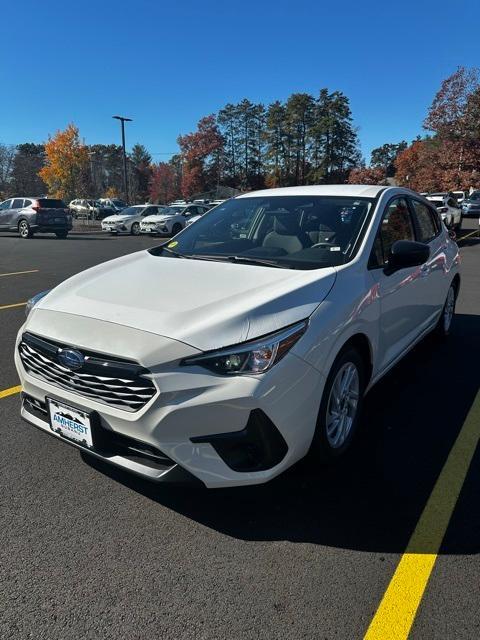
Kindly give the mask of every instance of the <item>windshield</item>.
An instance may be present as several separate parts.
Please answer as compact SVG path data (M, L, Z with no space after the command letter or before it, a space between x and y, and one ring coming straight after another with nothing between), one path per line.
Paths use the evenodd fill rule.
M155 255L180 254L187 257L257 263L288 268L312 269L343 264L351 259L353 248L373 203L373 199L329 196L273 196L269 197L249 197L229 200L202 216L166 246L150 250Z
M477 192L473 192L469 197L470 200L479 200L480 198L480 191L475 191Z
M121 213L122 216L127 215L127 216L136 215L140 214L143 208L141 207L129 207L122 210Z

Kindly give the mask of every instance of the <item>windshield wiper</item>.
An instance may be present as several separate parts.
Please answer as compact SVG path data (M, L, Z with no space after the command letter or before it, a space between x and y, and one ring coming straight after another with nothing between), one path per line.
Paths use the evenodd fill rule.
M187 256L183 254L176 252L164 245L162 245L161 248L162 252L165 251L171 254L176 257L181 258L190 258L190 256Z
M272 260L265 259L245 256L228 256L228 260L232 262L242 263L255 265L272 266L270 267L289 269L290 267Z
M214 261L218 261L249 264L255 265L268 266L276 268L282 268L286 269L290 268L289 266L280 264L274 261L265 259L252 257L231 255L232 256L224 255L196 254L191 254L188 256L183 256L189 258L201 260Z

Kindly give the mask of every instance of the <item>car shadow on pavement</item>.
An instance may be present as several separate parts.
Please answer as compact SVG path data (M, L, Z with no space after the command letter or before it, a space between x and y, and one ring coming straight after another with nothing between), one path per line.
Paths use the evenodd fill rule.
M402 553L480 387L480 316L457 314L454 331L450 339L443 343L429 336L369 392L366 399L361 429L349 454L335 465L321 468L311 458L307 458L270 483L254 487L210 490L151 483L137 478L84 455L84 460L97 469L150 499L224 534L243 540L284 540L365 551ZM480 511L477 506L480 487L480 452L477 451L441 551L445 554L472 554L480 552ZM414 549L419 553L436 552L425 543L425 548Z

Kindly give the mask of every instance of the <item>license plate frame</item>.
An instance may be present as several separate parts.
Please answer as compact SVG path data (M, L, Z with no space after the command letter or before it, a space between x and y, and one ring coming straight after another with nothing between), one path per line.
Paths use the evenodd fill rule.
M94 449L94 435L93 418L92 414L55 398L46 397L50 429L55 433L67 441L87 449Z

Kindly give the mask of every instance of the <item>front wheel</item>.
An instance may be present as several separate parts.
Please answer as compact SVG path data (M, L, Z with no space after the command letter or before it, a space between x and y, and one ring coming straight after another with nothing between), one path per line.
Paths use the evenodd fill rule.
M62 231L60 232L55 232L56 237L59 239L63 239L67 238L68 234L68 232L66 231Z
M363 359L358 351L353 347L348 347L337 356L330 372L324 390L317 422L316 430L312 446L313 450L323 462L332 461L345 453L352 443L359 421L366 384L366 368Z
M131 234L134 235L139 235L140 233L140 226L138 222L136 222L132 224L131 229Z
M33 233L27 221L23 220L19 222L18 229L20 237L24 239L33 237Z

